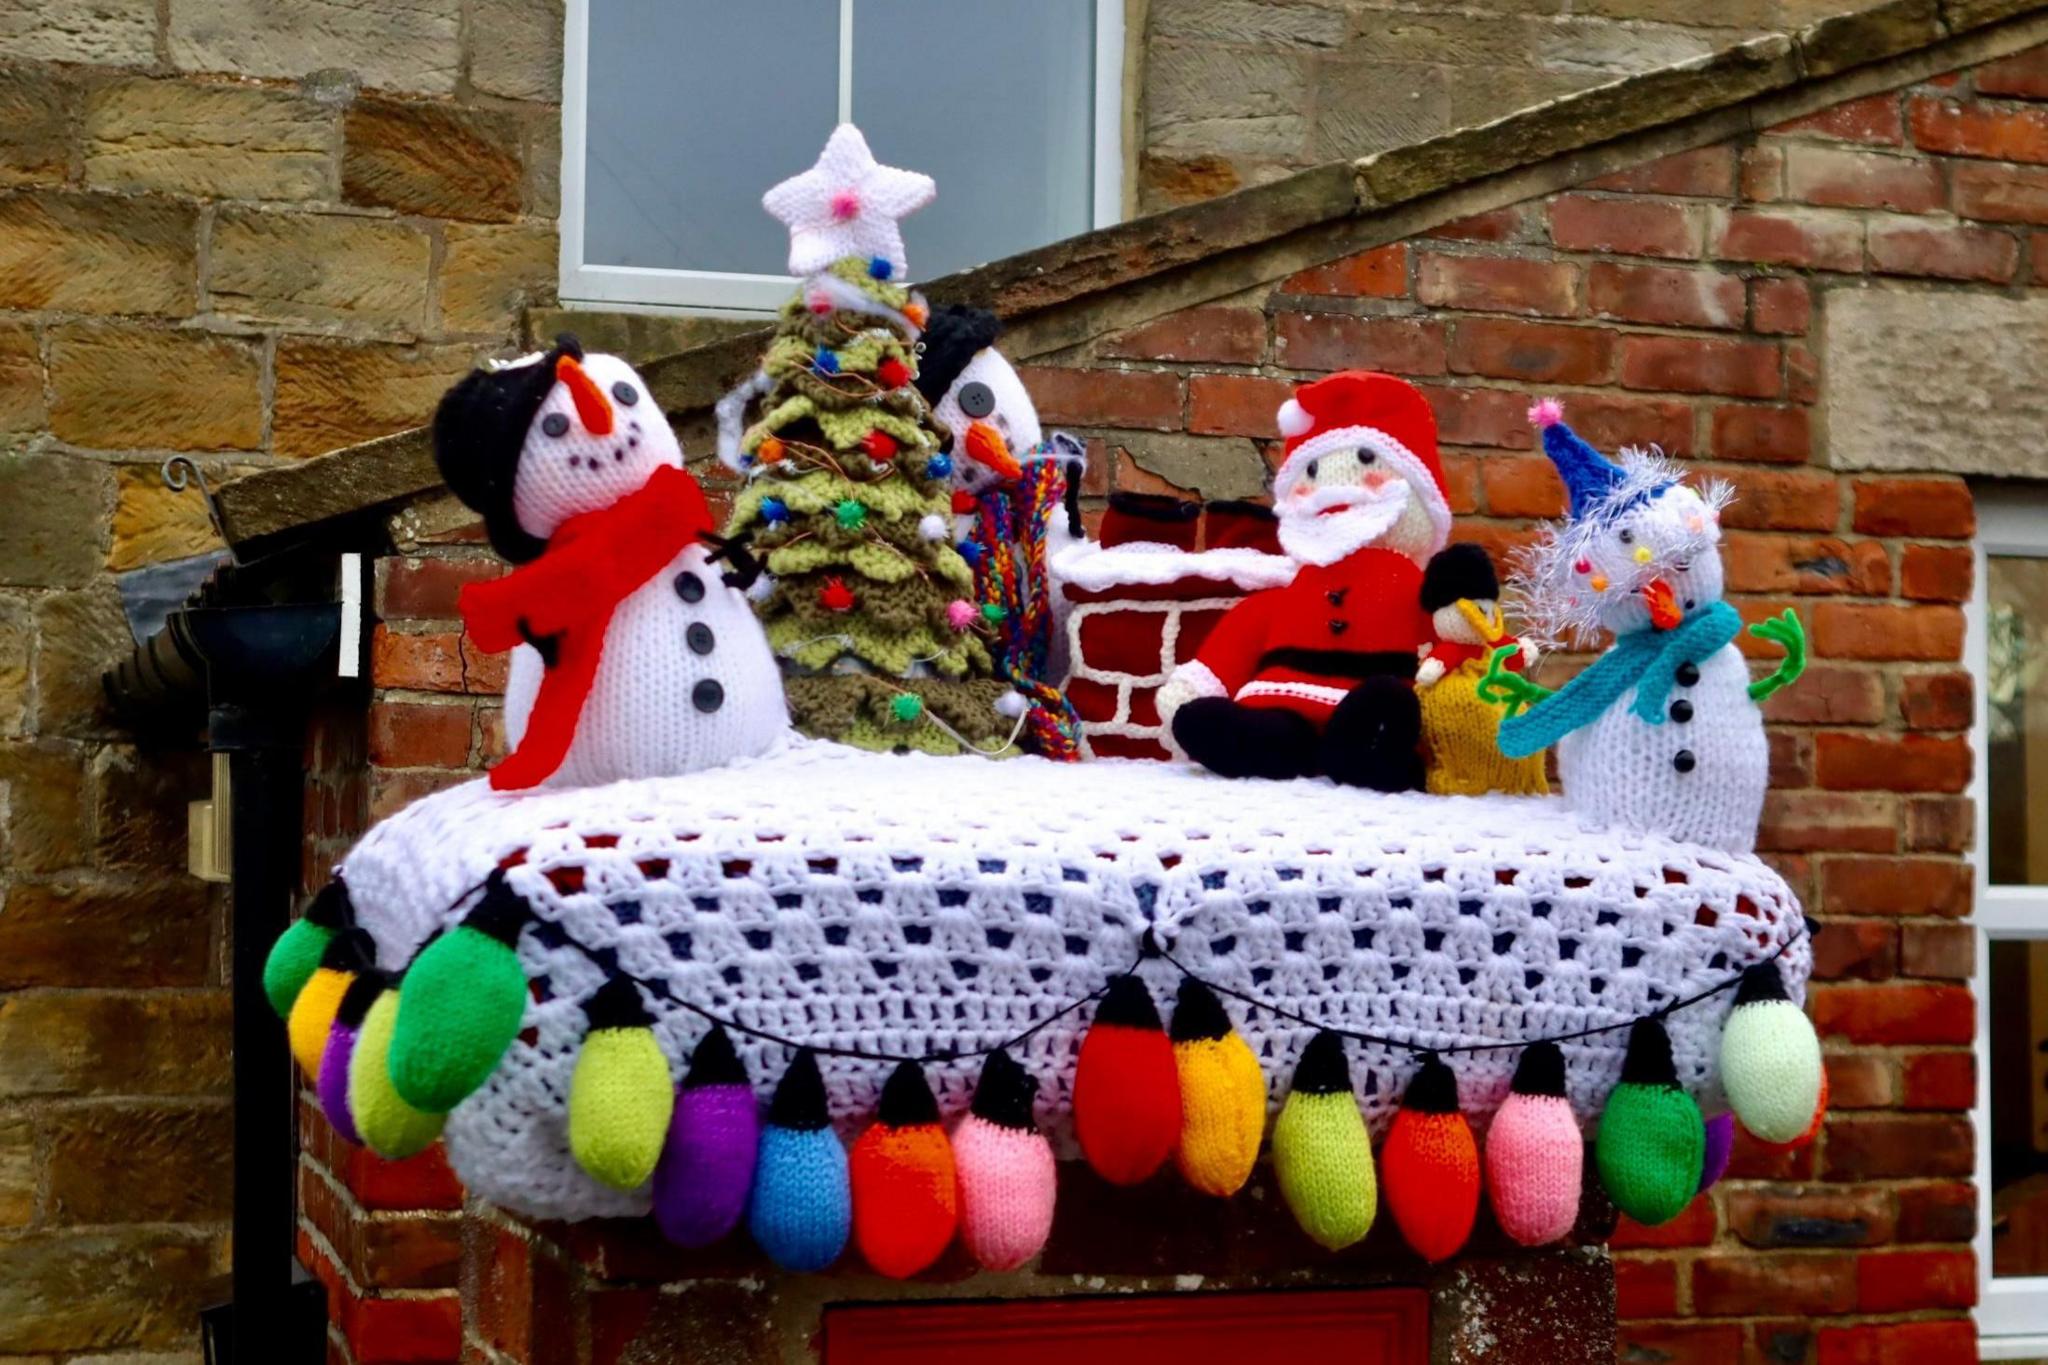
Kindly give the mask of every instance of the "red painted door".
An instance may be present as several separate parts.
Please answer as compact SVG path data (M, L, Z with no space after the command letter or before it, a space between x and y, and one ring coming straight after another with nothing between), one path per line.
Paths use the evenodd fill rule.
M830 1307L824 1315L824 1365L1047 1365L1239 1365L1285 1357L1360 1365L1425 1365L1428 1350L1427 1295L1420 1289L1235 1293L1131 1297L1052 1298L966 1303L929 1301Z

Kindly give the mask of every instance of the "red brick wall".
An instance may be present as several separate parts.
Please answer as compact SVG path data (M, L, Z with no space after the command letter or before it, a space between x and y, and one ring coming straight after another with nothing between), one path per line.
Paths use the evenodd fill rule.
M1096 347L1097 358L1028 372L1048 423L1083 431L1102 458L1088 489L1162 487L1138 462L1165 433L1271 441L1274 410L1295 382L1338 367L1374 366L1412 377L1437 409L1460 534L1506 552L1563 509L1560 491L1523 418L1532 391L1563 394L1574 425L1603 447L1651 442L1736 485L1727 545L1730 590L1748 618L1792 606L1812 635L1814 662L1804 683L1769 702L1775 771L1761 844L1823 924L1809 1004L1826 1040L1834 1109L1819 1140L1795 1153L1740 1148L1730 1178L1671 1226L1615 1234L1624 1361L1959 1361L1973 1357L1972 1023L1967 800L1971 683L1960 667L1974 517L1969 490L1955 478L1843 475L1829 469L1814 404L1827 379L1809 336L1822 298L1880 275L1961 290L2048 286L2048 245L2032 238L2048 214L2048 49L1905 90L1862 98L1745 139L1687 152L1290 276L1269 289L1168 317ZM380 566L367 808L373 817L467 773L494 750L501 665L466 646L452 610L458 584L496 569L473 543L455 543ZM587 1229L560 1239L494 1221L471 1225L467 1342L476 1361L613 1360L649 1307L609 1281L675 1273L674 1263L635 1255L636 1234ZM352 1333L387 1291L425 1342L452 1343L451 1262L377 1254L369 1230L391 1226L372 1161L340 1160L315 1138L306 1164L310 1253L346 1291ZM396 1355L358 1336L356 1359L444 1358ZM429 1178L430 1205L449 1207L453 1190Z

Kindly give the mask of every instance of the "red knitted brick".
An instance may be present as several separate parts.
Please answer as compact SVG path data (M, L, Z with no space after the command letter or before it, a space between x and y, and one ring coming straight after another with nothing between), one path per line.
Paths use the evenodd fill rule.
M1164 657L1164 627L1167 617L1162 611L1110 610L1090 614L1081 621L1079 629L1080 662L1091 671L1127 674L1139 677L1153 677L1169 670Z

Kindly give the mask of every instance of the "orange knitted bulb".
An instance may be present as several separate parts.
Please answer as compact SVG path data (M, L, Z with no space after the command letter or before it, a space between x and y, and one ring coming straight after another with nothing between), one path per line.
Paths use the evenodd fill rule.
M1112 1184L1134 1185L1152 1176L1173 1152L1180 1136L1182 1112L1174 1054L1148 990L1136 976L1124 975L1110 982L1079 1051L1073 1085L1073 1112L1077 1139L1090 1166Z
M1427 1057L1408 1089L1387 1138L1381 1158L1385 1199L1406 1241L1425 1259L1434 1263L1451 1257L1464 1245L1474 1225L1481 1191L1479 1154L1469 1125L1458 1109L1456 1078L1447 1065L1434 1056Z
M958 1221L957 1176L952 1148L938 1120L938 1107L919 1064L908 1061L899 1064L885 1083L876 1120L856 1141L849 1157L854 1239L863 1257L879 1274L905 1279L931 1265L952 1241Z

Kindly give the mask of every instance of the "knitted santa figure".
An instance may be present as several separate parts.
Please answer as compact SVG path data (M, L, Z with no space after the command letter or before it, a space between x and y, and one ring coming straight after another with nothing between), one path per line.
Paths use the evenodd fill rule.
M688 772L765 751L788 727L779 672L741 587L746 573L726 570L701 488L683 468L680 444L640 377L618 356L585 354L572 336L547 351L474 372L456 384L439 404L433 426L436 462L451 492L482 515L492 545L517 567L503 578L465 586L459 603L470 639L487 652L511 651L504 722L513 753L489 774L496 789L583 785Z
M1304 386L1277 413L1286 455L1273 483L1281 547L1300 567L1289 585L1252 594L1230 610L1191 660L1178 668L1157 696L1176 743L1194 760L1223 775L1289 778L1322 773L1344 783L1395 792L1423 786L1419 709L1412 685L1419 651L1435 639L1420 597L1424 566L1445 544L1451 525L1431 408L1414 386L1383 374L1346 371Z

